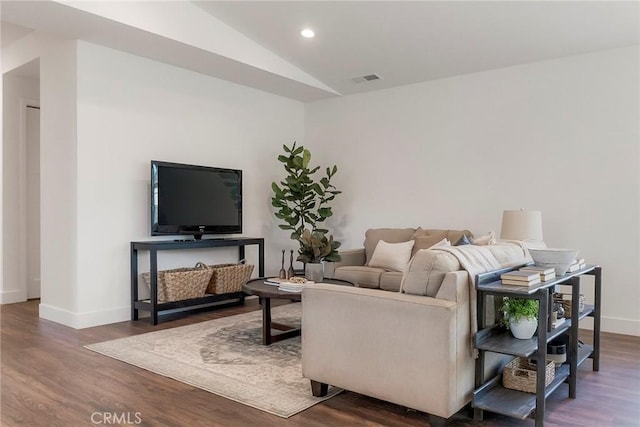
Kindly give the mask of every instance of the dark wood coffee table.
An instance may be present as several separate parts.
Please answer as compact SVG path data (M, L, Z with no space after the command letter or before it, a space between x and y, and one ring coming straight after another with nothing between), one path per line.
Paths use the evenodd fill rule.
M263 344L268 345L286 339L301 335L301 329L293 326L272 321L271 316L271 299L285 299L293 301L301 301L301 292L288 292L279 290L277 285L264 284L265 278L257 278L249 281L243 286L243 290L246 294L258 296L263 313ZM337 279L324 279L323 283L334 284L348 286L354 286L353 282ZM282 331L272 335L272 330Z

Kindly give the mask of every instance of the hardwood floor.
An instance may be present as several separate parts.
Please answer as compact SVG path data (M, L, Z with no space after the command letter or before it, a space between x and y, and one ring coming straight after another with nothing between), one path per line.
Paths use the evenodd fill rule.
M200 313L177 316L154 327L145 320L126 322L81 330L76 330L38 318L38 301L0 306L1 322L0 361L1 365L1 401L0 422L2 426L80 426L103 425L188 426L427 426L429 422L425 414L351 392L345 392L286 420L84 349L82 345L183 325L258 309L257 300L247 300L245 305ZM546 426L640 427L640 338L606 333L602 336L601 371L591 372L591 362L587 361L580 369L577 400L569 399L565 384L548 399ZM488 413L483 422L474 422L465 410L450 420L450 426L532 426L533 420L523 421Z

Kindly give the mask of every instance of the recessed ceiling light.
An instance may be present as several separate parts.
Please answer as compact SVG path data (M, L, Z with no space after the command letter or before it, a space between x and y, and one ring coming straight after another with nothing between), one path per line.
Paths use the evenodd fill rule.
M313 30L309 28L306 28L301 31L301 35L306 38L312 38L316 35L315 34Z

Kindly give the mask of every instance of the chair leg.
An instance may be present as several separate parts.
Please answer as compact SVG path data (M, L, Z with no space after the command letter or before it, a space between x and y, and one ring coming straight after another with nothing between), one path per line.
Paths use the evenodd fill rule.
M323 383L312 380L309 381L311 381L311 385L312 395L316 397L323 397L327 395L328 389L328 384Z

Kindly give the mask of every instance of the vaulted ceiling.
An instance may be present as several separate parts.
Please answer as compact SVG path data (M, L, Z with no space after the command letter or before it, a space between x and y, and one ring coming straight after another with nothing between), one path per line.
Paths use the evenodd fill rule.
M8 1L1 2L3 51L7 51L22 38L37 33L84 40L144 56L245 85L304 101L386 88L457 75L607 49L639 44L639 2L533 1L412 1L169 1L126 2ZM300 36L300 30L311 27L317 35L310 39ZM380 79L369 81L361 77L376 74Z

